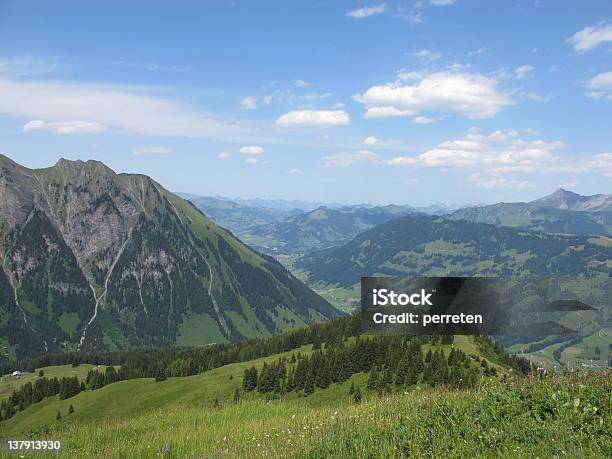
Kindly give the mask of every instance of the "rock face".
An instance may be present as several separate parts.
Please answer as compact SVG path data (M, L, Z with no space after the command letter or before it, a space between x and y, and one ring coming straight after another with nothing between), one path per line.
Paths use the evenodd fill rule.
M189 203L174 195L146 176L115 173L99 161L61 161L51 168L35 170L25 168L0 155L0 262L0 342L8 352L23 356L72 349L110 350L129 346L187 344L200 344L267 335L292 327L337 316L339 312L295 278L274 260L252 251L224 229L217 226Z

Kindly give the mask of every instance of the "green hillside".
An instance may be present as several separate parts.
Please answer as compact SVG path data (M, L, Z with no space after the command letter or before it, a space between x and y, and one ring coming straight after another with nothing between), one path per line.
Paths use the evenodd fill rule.
M608 279L612 265L612 244L610 238L603 236L596 237L561 235L523 231L515 229L464 221L450 221L439 217L411 216L393 220L361 234L345 245L302 258L295 263L296 267L305 271L310 281L349 287L359 282L361 277L376 275L421 276L508 276L529 275L547 277L595 276Z
M308 345L290 351L250 361L226 365L197 375L156 382L152 379L135 379L119 382L63 400L53 397L31 406L0 425L1 435L38 438L41 434L64 441L63 457L324 457L406 457L451 456L604 457L612 451L609 435L610 423L609 376L594 374L556 375L542 380L538 377L520 376L504 365L489 360L489 365L498 369L495 376L483 376L473 388L453 389L443 385L432 386L421 380L410 386L395 384L395 376L388 385L381 379L376 388L371 388L372 372L362 372L307 395L302 391L280 392L243 391L244 369L255 367L261 372L264 365L284 359L289 363L294 356L311 357L318 352ZM453 345L423 345L422 352L442 350L447 359L451 350L460 350L475 357L479 354L496 358L492 350L468 337L458 337ZM361 395L358 401L353 393L358 389ZM67 414L72 404L75 412Z

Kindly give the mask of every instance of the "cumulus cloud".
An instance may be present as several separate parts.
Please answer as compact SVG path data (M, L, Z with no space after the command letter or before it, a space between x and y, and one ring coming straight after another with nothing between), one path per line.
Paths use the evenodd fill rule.
M39 130L45 130L65 135L84 134L88 134L104 132L108 129L107 126L97 122L83 121L69 121L47 122L40 120L31 120L23 126L23 132L27 132Z
M594 171L599 172L603 174L608 177L612 177L612 153L602 153L596 155L586 163L586 169Z
M516 68L515 67L514 73L516 77L516 78L521 80L533 77L535 68L533 66L529 65L522 65Z
M513 103L510 99L497 89L497 79L478 74L438 72L426 75L412 85L404 85L396 82L382 85L373 86L362 93L353 96L354 100L367 106L366 118L389 116L409 116L421 111L452 112L472 119L492 117L505 106Z
M264 153L264 148L260 146L244 146L239 149L239 152L243 154L254 155L259 155Z
M376 153L366 150L360 150L352 152L342 152L332 155L323 157L323 163L325 167L346 167L358 165L366 165L376 163L380 161L380 155Z
M310 83L300 79L294 81L294 85L301 88L303 87L307 87L311 85Z
M199 138L211 138L225 140L235 140L237 135L246 135L249 131L240 125L224 121L209 114L193 110L180 103L153 94L153 89L145 87L129 87L60 82L0 80L0 114L43 120L45 124L65 122L62 120L85 120L98 125L144 135L161 136L173 136Z
M233 155L229 152L226 151L219 153L217 157L220 159L226 159L232 156Z
M612 71L598 74L586 82L586 87L591 91L586 94L592 98L597 99L612 100Z
M245 163L250 164L257 164L258 162L258 158L247 158L245 161Z
M367 136L363 141L364 144L370 146L376 146L380 147L396 145L399 143L397 140L385 140L378 138L374 136Z
M135 150L134 153L136 155L141 155L162 154L167 154L171 152L171 150L165 147L161 146L147 146L149 147L145 147Z
M277 119L276 124L280 126L288 127L295 126L317 126L322 127L342 125L346 125L350 124L350 119L348 114L343 110L296 110L286 113Z
M383 3L378 5L356 9L349 11L346 15L350 17L360 19L369 17L375 15L384 13L386 10L386 5L387 4Z
M411 116L415 114L415 111L411 110L402 110L392 106L371 106L367 108L363 118L370 119L377 118L400 117Z
M575 51L583 52L592 50L605 43L612 42L612 24L602 24L588 27L587 27L574 34L574 35L566 40L573 47Z
M289 175L293 175L294 176L298 175L302 175L303 173L302 169L294 168L287 171L288 176Z
M257 103L255 98L250 96L246 96L241 102L240 105L240 109L243 110L253 110L257 108Z
M381 163L393 166L410 166L432 168L450 168L483 170L492 173L524 173L543 172L560 170L562 166L557 157L552 153L563 147L563 143L558 141L548 142L540 140L523 140L518 137L518 132L511 130L496 131L488 135L475 131L470 132L462 138L446 141L416 156L400 156L385 160Z

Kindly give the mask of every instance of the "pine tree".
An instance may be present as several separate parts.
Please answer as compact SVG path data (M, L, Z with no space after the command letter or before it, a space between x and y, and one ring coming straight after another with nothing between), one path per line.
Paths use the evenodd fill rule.
M367 388L372 390L377 389L380 387L380 378L377 370L375 365L374 365L371 370L369 375L367 384Z
M68 412L68 414L72 414L76 411L75 410L72 404L70 404Z
M41 368L41 370L39 370L38 377L41 378L44 376L44 372Z
M353 397L354 403L359 404L361 403L362 399L361 391L360 391L359 387L357 387L354 392Z
M62 412L58 411L56 416L56 420L61 420L62 416L61 417L61 413Z
M234 403L239 403L240 399L241 396L240 391L237 387L234 394Z
M355 387L354 382L352 382L349 390L349 395L353 395L355 392Z

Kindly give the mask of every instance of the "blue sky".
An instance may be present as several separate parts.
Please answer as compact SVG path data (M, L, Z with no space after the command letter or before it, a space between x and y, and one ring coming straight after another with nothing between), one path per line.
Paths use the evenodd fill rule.
M29 167L48 167L60 158L101 160L117 171L146 173L171 190L234 197L264 197L352 203L406 203L415 205L528 200L564 187L585 194L612 193L612 4L608 1L495 1L443 0L367 2L313 1L158 2L6 1L0 2L0 152Z

